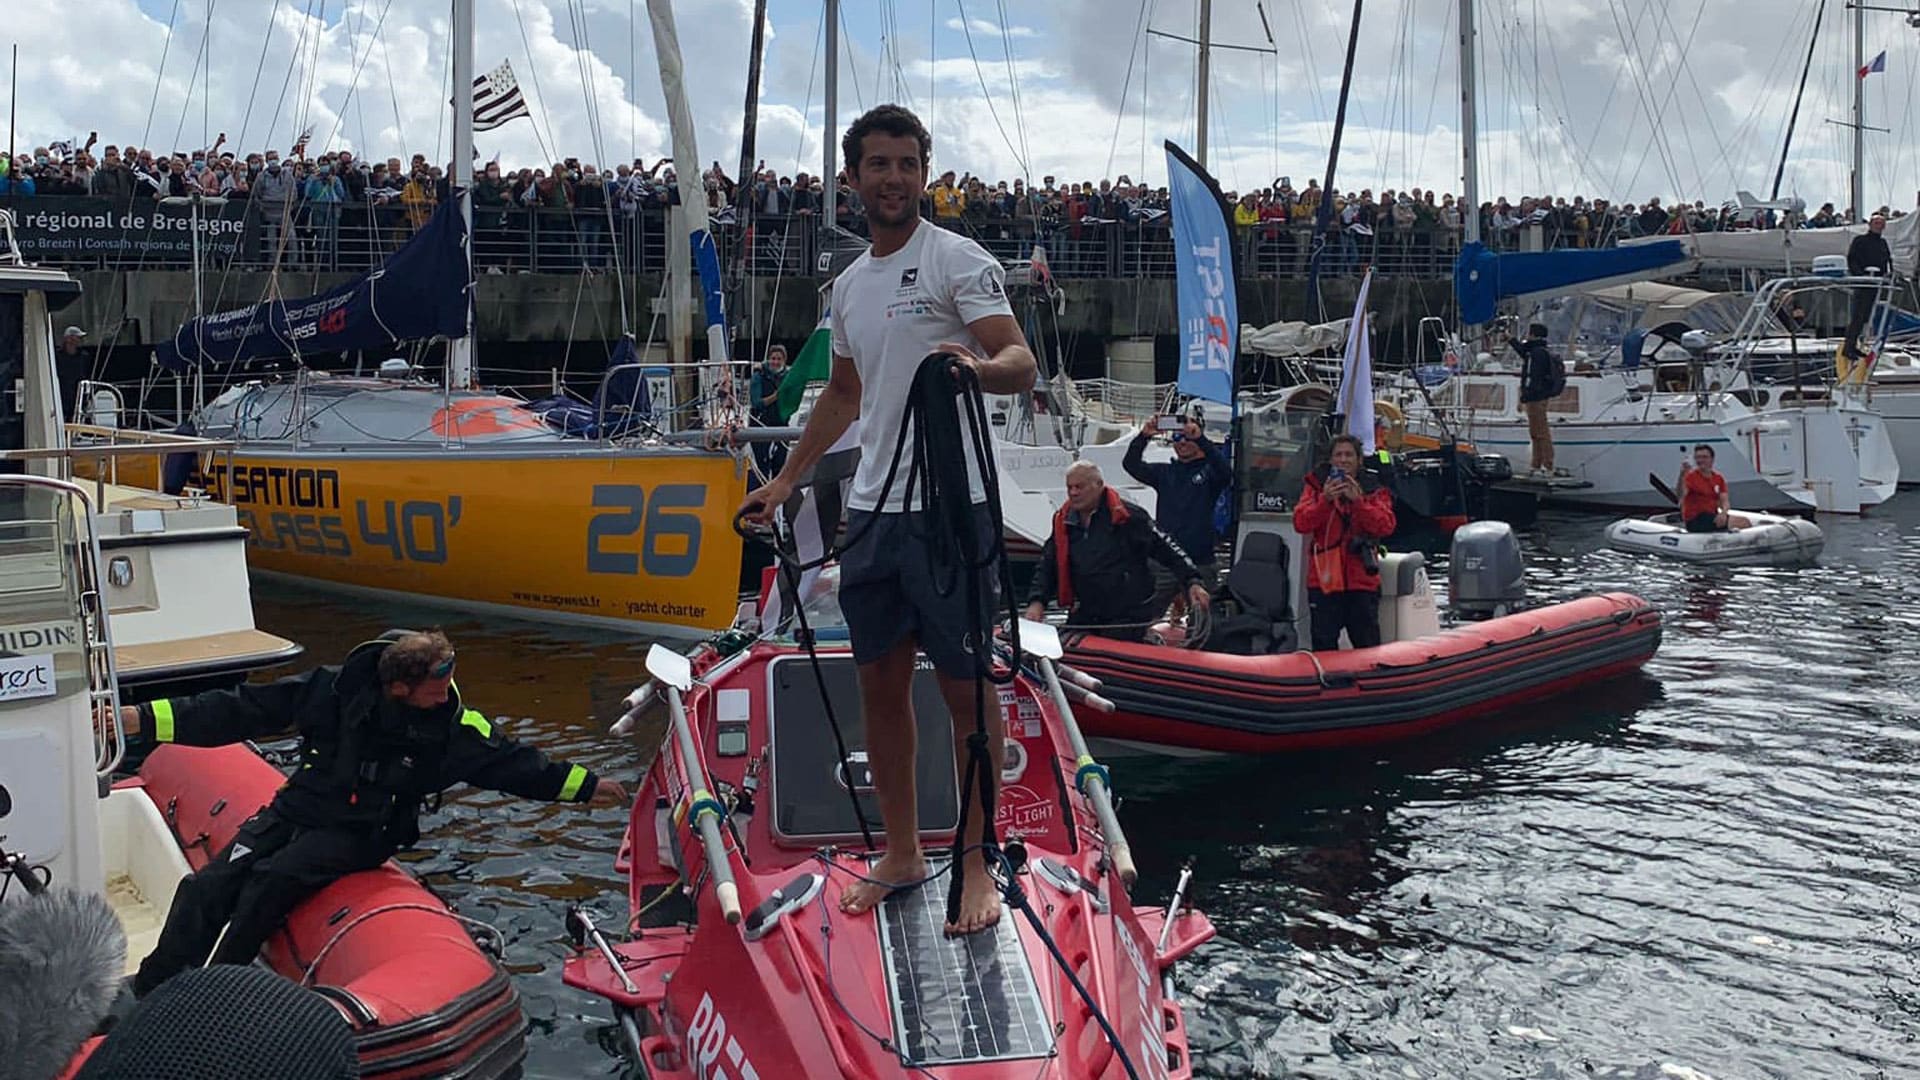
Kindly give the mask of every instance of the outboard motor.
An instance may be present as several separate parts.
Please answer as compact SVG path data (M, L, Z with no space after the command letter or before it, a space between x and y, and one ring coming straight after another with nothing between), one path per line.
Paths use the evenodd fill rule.
M1504 522L1480 521L1463 525L1453 533L1449 562L1450 607L1462 618L1481 620L1518 611L1525 601L1524 564L1519 543L1510 524Z

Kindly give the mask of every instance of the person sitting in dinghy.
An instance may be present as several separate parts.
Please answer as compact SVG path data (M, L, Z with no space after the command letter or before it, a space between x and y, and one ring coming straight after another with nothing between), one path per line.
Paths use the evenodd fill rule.
M1090 628L1104 637L1138 642L1166 610L1164 601L1156 606L1155 581L1149 562L1158 562L1185 586L1188 602L1205 609L1211 599L1192 560L1160 529L1144 509L1118 496L1092 462L1078 461L1065 472L1067 501L1056 513L1031 583L1026 618L1036 621L1043 619L1047 601L1054 598L1069 614L1066 626Z
M1715 451L1706 443L1693 447L1691 464L1683 462L1679 486L1681 494L1681 515L1688 532L1700 533L1746 529L1751 523L1747 518L1731 514L1728 487L1724 477L1715 470Z
M354 648L344 663L277 680L121 708L121 724L130 736L154 743L218 746L295 730L300 734L299 766L269 804L242 825L230 843L179 885L160 938L134 979L133 991L141 997L181 970L213 963L247 964L300 901L341 876L375 867L419 839L419 813L447 788L459 782L533 799L621 807L629 800L621 784L575 764L549 760L541 751L506 737L480 713L466 707L453 683L456 652L441 632L394 631Z
M1380 588L1376 545L1396 529L1392 491L1361 469L1362 445L1357 437L1343 433L1332 440L1328 460L1308 475L1294 514L1294 528L1309 540L1308 579L1312 648L1315 652L1337 650L1342 629L1354 649L1380 645L1378 605Z

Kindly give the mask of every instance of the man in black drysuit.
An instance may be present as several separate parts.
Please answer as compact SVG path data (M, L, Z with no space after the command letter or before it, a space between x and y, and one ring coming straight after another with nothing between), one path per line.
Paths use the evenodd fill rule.
M506 738L479 712L465 708L453 683L455 652L443 634L394 631L354 649L343 664L265 683L121 708L121 722L128 732L156 743L215 746L297 730L301 737L299 766L269 804L242 825L233 840L179 886L158 943L134 979L133 992L144 995L181 970L213 963L248 964L299 902L338 877L379 866L397 850L418 841L421 804L460 782L533 799L623 806L628 798L621 785Z
M1883 235L1888 220L1884 215L1876 214L1870 219L1868 232L1852 238L1847 255L1849 276L1885 276L1891 272L1892 260L1890 248ZM1870 287L1852 289L1849 319L1847 324L1842 351L1849 361L1860 360L1859 337L1869 322L1879 291Z
M1154 580L1148 560L1162 564L1185 586L1189 602L1205 608L1210 598L1194 565L1140 507L1125 500L1105 484L1097 466L1083 460L1070 467L1066 474L1067 502L1057 512L1031 583L1026 618L1037 621L1043 618L1047 601L1055 598L1068 613L1067 627L1086 627L1104 637L1130 641L1142 641L1148 628L1165 613L1164 602L1156 610Z

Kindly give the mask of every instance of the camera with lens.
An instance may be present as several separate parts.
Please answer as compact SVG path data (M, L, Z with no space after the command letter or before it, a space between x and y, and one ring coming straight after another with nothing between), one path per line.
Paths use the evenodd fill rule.
M1349 541L1350 550L1359 561L1367 573L1378 574L1380 567L1376 542L1366 538L1354 538Z

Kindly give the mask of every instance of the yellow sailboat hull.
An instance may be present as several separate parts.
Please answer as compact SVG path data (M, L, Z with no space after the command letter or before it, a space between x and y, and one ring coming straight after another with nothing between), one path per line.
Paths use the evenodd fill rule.
M512 611L536 619L613 624L670 633L702 633L731 624L738 593L742 546L731 520L747 489L744 467L731 456L695 451L633 451L591 447L546 453L512 452L326 453L241 450L202 457L191 482L236 507L241 525L249 530L249 563L255 569L323 583Z

